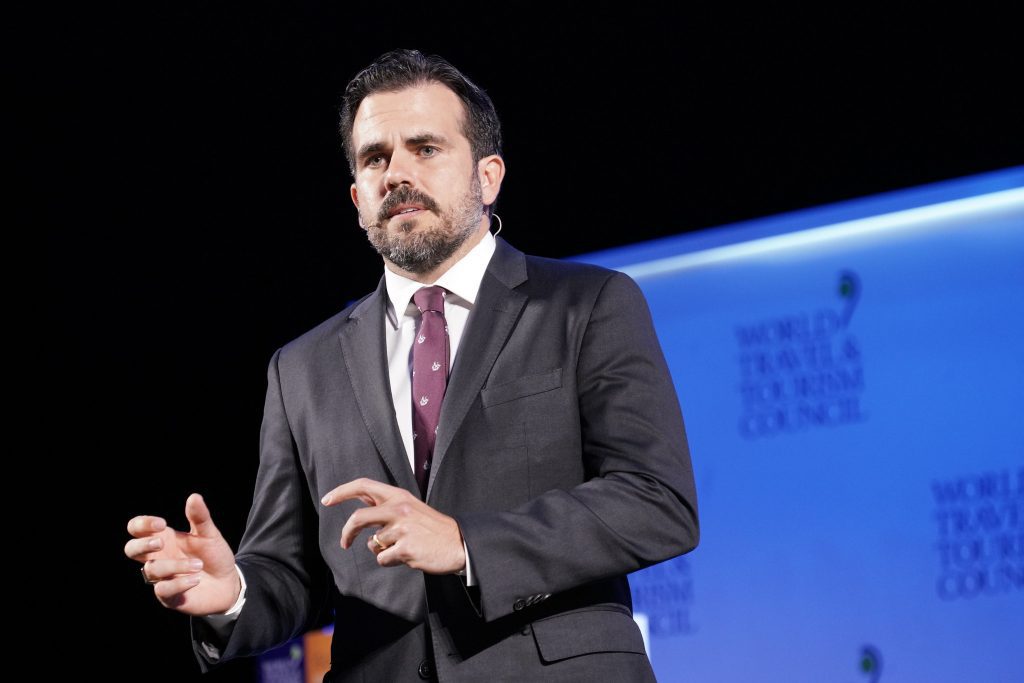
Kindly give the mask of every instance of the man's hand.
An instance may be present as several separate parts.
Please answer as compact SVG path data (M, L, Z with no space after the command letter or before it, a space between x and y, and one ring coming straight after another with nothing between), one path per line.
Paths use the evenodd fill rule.
M452 518L433 509L404 489L391 486L370 479L362 478L339 486L325 495L321 502L328 507L352 499L362 500L368 507L356 510L347 521L342 531L340 545L347 550L361 531L370 528L377 528L376 534L369 539L366 546L376 554L380 566L395 566L403 564L430 574L449 574L464 570L466 562L463 540L457 522Z
M127 556L144 564L144 575L153 583L154 593L159 602L168 608L191 615L221 614L231 608L238 598L241 588L232 550L214 524L202 496L194 493L186 500L185 515L191 526L190 533L179 532L167 526L166 521L159 517L149 516L136 516L129 521L127 527L132 539L125 544L124 551Z

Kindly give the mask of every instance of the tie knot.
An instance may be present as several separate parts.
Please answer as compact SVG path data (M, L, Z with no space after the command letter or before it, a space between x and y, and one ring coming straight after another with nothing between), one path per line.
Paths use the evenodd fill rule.
M421 313L427 311L433 311L444 314L444 300L443 293L445 292L444 288L435 285L419 289L413 296L413 301Z

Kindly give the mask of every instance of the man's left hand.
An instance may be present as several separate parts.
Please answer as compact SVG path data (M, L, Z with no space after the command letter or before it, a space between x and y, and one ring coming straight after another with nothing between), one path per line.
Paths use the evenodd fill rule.
M437 511L404 489L384 484L370 479L362 478L341 485L326 494L321 502L329 507L350 499L361 499L368 506L357 510L348 519L342 531L340 544L347 550L362 530L377 527L377 532L367 541L367 547L376 554L380 566L397 566L402 564L432 574L451 574L464 570L466 562L462 536L457 523L453 518Z

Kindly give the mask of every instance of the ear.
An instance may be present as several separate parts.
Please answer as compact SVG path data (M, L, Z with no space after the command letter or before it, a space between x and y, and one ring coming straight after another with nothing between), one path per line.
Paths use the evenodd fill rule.
M479 160L477 165L478 175L480 181L483 205L492 205L499 194L501 184L505 174L505 167L503 159L497 155L490 155Z
M350 188L350 196L353 203L356 208L357 212L357 220L361 229L367 229L362 223L361 219L361 215L359 212L359 206L358 191L357 187L355 183L353 183Z

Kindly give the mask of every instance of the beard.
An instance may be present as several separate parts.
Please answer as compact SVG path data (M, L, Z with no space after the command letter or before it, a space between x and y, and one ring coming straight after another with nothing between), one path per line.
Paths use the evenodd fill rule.
M390 195L381 206L377 222L367 226L367 237L374 249L385 258L407 272L418 274L429 273L454 254L479 227L483 211L481 185L477 175L473 172L470 187L450 211L441 212L433 199L407 186L401 186ZM388 221L387 213L402 203L415 203L438 216L436 221L428 226L421 223L429 218L423 214L415 219L403 222L398 218L398 227L391 233L385 225ZM417 228L416 221L422 224Z

